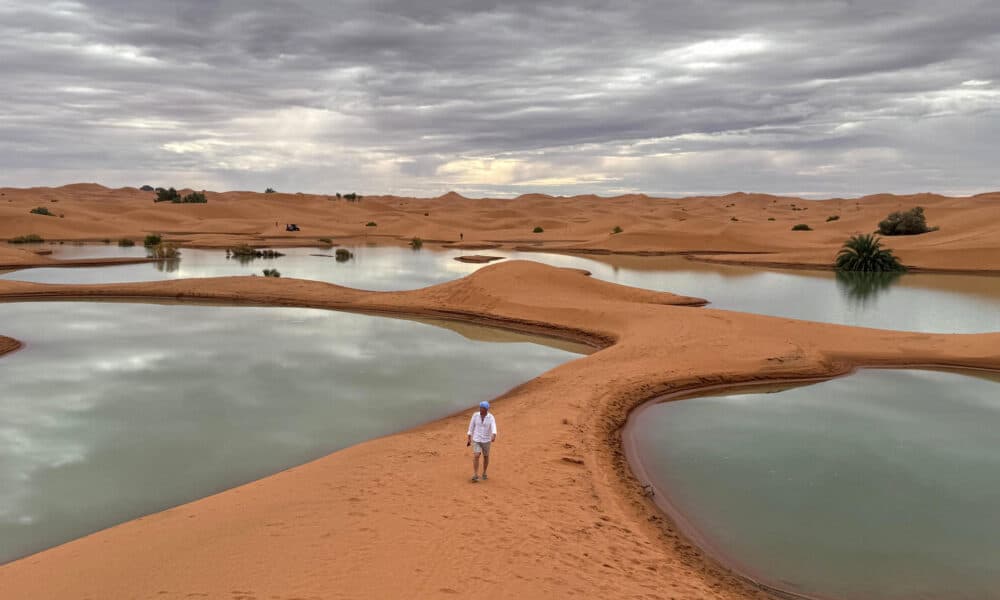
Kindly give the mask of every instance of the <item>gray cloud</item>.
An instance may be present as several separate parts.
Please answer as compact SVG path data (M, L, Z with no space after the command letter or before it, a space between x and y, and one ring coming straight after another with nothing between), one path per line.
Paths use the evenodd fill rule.
M994 143L1000 111L999 5L986 1L875 1L742 2L715 0L682 4L635 0L621 3L437 0L350 0L338 2L188 1L138 4L121 0L43 3L0 0L0 170L0 185L38 185L97 180L108 185L168 184L219 189L355 190L430 195L454 188L470 194L512 195L529 190L556 193L641 191L654 194L711 193L745 190L830 196L887 191L970 192L996 188Z

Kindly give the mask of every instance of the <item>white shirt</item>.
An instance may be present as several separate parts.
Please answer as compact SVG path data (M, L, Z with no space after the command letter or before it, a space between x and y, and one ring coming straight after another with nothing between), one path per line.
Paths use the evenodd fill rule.
M496 422L492 413L488 412L485 417L481 417L478 410L472 416L468 431L468 435L472 436L472 441L480 443L492 442L492 436L497 434Z

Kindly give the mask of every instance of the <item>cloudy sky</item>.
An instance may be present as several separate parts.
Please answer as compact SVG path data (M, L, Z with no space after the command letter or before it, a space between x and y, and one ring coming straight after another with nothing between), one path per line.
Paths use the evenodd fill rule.
M511 196L533 190L555 194L644 192L659 195L753 191L825 197L886 191L968 193L1000 189L1000 3L995 0L779 0L603 1L467 0L350 0L330 1L198 0L51 2L0 0L0 186L56 185L90 180L111 186L151 184L222 190L234 189L434 195L453 189L469 195Z

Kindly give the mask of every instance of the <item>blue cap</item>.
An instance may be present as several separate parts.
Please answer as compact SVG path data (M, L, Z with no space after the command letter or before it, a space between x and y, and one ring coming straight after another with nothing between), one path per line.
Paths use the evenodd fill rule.
M488 401L482 401L481 403L480 401L479 407L485 409L489 409L490 407L490 405Z

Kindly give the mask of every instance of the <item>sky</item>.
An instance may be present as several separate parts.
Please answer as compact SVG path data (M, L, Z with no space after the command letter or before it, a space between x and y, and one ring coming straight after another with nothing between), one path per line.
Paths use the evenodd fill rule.
M153 185L224 191L233 189L433 196L452 190L471 196L511 197L524 193L682 196L746 191L817 197L856 196L877 192L969 194L1000 189L1000 169L1000 3L995 0L688 1L382 0L303 1L215 0L49 2L0 0L0 186L22 187L94 181L111 187Z

